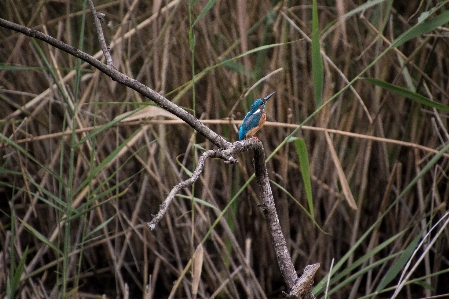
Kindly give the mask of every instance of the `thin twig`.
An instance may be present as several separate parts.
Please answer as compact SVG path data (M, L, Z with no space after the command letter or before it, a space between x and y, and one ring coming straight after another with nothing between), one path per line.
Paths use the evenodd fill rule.
M83 60L121 84L127 86L153 101L162 108L179 117L199 133L209 140L219 148L227 148L230 143L206 126L191 114L170 101L158 93L136 80L103 63L90 55L78 49L41 32L0 18L0 27L8 28L34 38L39 39L63 51Z
M327 133L325 132L356 138L389 144L395 144L401 146L418 149L424 152L438 154L439 150L435 149L415 143L387 138L380 137L356 133L340 130L308 126L301 126L303 130L317 131ZM123 122L117 123L117 126L126 126L146 124L157 124L174 125L185 124L185 122L181 120L152 120L145 119L137 121ZM18 144L43 140L53 138L59 138L59 137L72 134L71 129L63 132L54 133L15 140L14 142ZM203 119L200 121L204 124L240 124L242 120L235 120ZM263 127L273 127L290 128L295 129L300 125L296 124L289 124L277 122L269 122L267 121ZM79 133L90 131L101 128L101 124L96 126L87 127L75 130ZM444 152L443 156L449 158L449 154ZM4 144L0 144L0 148L4 147Z
M93 0L88 0L88 2L89 6L94 18L94 22L97 32L100 44L103 52L106 59L106 62L109 67L116 68L113 64L112 58L109 50L109 46L107 46L100 21L104 18L104 14L97 13L94 5Z
M204 168L205 162L207 158L219 158L223 159L229 163L235 163L238 161L228 154L223 152L222 150L209 150L204 152L199 159L198 164L195 170L190 178L176 185L171 191L167 197L164 201L160 206L159 212L155 215L151 221L147 223L147 224L152 231L158 222L160 221L167 211L170 204L176 195L181 189L186 187L194 183L198 179Z

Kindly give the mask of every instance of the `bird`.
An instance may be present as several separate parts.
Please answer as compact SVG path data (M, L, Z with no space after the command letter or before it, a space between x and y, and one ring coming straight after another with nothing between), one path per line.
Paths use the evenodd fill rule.
M254 101L250 108L250 111L247 113L242 122L239 129L239 140L243 140L247 138L256 138L258 137L253 137L256 132L265 124L266 118L265 105L267 101L275 92L274 92L263 98L261 98Z

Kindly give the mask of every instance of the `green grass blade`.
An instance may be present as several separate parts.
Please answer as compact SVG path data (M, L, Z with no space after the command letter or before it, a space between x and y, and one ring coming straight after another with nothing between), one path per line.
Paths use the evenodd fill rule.
M132 176L120 182L113 184L112 187L106 189L106 190L102 191L104 186L113 178L116 176L118 170L115 171L107 178L94 190L90 193L95 194L95 195L88 198L86 202L79 206L78 211L81 211L79 215L86 213L95 208L106 203L113 199L121 196L123 192L124 192L128 189L126 187L125 191L121 192L104 200L103 197L107 197L108 195L113 193L121 187L126 183L130 181L133 177L140 173L141 171L138 172ZM100 203L90 206L93 202L94 203L98 201ZM126 163L122 164L125 165Z
M429 32L449 22L449 10L443 12L439 15L431 19L429 19L417 24L406 31L393 41L389 48L395 48L414 38Z
M270 182L282 191L298 205L306 214L310 219L313 219L312 216L308 210L289 192L281 185L272 180L270 180Z
M421 238L422 238L422 234L420 234L412 241L402 253L398 260L394 263L384 276L381 282L378 287L377 287L375 292L380 292L399 274L413 253Z
M317 0L313 0L312 9L312 63L312 71L314 88L314 92L316 107L320 107L322 102L324 81L323 64L321 55L320 40L319 19L318 15Z
M385 0L372 0L360 5L346 13L337 20L338 21L340 22L360 13L361 13L373 7L385 2ZM335 23L327 27L331 30L333 30L335 26ZM328 33L326 29L325 28L325 32Z
M4 64L5 63L0 63L0 71L37 71L41 72L46 70L46 68L40 67L23 66L17 65L19 66L14 65Z
M66 105L66 110L67 108L69 115L74 115L75 112L67 94L66 93L59 80L58 76L55 72L53 67L49 61L48 60L45 54L43 49L39 46L38 42L33 37L32 42L42 61L46 67L46 69L51 76L54 81L54 83L57 87Z
M192 26L192 27L196 25L195 24L201 20L213 6L215 4L216 0L209 0L208 2L203 9L200 14L193 23Z
M66 219L66 221L73 221L73 220L85 215L94 209L111 201L115 199L120 198L125 195L128 191L128 188L121 192L110 197L106 199L102 199L103 196L95 196L95 197L88 200L90 204L96 200L98 200L98 203L89 207L86 203L77 210L81 211L76 215L73 215L69 218ZM88 206L88 208L82 209L80 209L85 207ZM115 188L110 188L113 189L117 189Z
M63 213L68 210L67 209L67 204L62 200L52 193L38 184L37 184L30 178L29 178L33 185L36 186L38 190L44 194L49 198L53 199L55 202L50 201L50 200L45 197L42 196L38 194L40 193L29 192L27 189L25 192L29 193L34 197L36 197L41 201L49 206L54 208L57 212ZM78 212L74 209L70 210L74 213Z
M246 75L247 71L244 66L244 65L235 61L230 60L232 61L227 60L223 67L225 67L236 72L241 75ZM249 70L248 69L248 74L250 78L254 79L255 77L255 73Z
M129 113L122 115L122 117L117 118L111 121L92 131L83 138L78 142L75 145L76 147L80 145L86 141L87 140L91 139L97 135L108 129L112 127L121 121L143 109L145 107L142 107L129 112Z
M193 173L193 172L189 170L186 166L182 164L182 163L178 158L180 157L177 157L176 161L176 165L177 163L185 172L189 177L192 177Z
M276 47L282 46L294 43L297 41L293 41L294 42L279 43L261 46L247 51L247 52L238 55L232 58L227 59L225 58L220 62L214 65L208 67L203 70L194 76L193 80L188 81L177 88L168 93L167 92L167 96L171 95L171 94L176 92L177 94L172 100L172 102L177 103L181 97L185 95L186 92L192 88L193 82L197 82L201 79L207 74L211 71L224 65L230 62L238 59L250 54Z
M84 238L86 239L90 237L91 235L95 234L95 233L103 228L113 220L115 216L113 216L111 217L96 227L87 234Z
M26 229L31 233L38 239L43 243L47 245L48 247L52 249L60 255L62 255L62 253L60 249L59 249L44 236L39 232L23 220L19 219L19 220L24 227Z
M385 89L403 97L408 98L420 104L430 107L432 107L445 112L449 112L449 106L444 105L433 101L417 93L396 85L391 84L381 80L373 78L365 78L363 79Z
M366 266L366 267L361 268L356 272L351 275L350 275L346 278L340 283L334 287L332 289L328 294L329 296L334 294L346 287L361 276L370 271L378 267L380 267L386 263L390 260L396 257L401 253L399 251L398 253L394 253L383 258Z
M326 233L319 225L314 218L306 208L289 192L282 186L274 181L270 180L271 184L275 185L278 188L282 191L298 205L313 222L316 226L321 232Z
M11 145L13 147L25 156L38 165L43 169L49 173L52 177L56 178L59 182L63 182L63 181L60 176L46 166L41 163L35 158L25 149L9 138L1 133L0 134L0 141L2 140L7 144Z
M177 197L184 198L189 200L193 200L192 199L199 204L200 204L207 207L212 208L218 211L219 212L221 212L219 208L197 197L188 196L180 194L176 194Z
M403 231L395 235L383 242L361 257L354 262L343 270L342 272L337 275L331 280L331 284L332 284L338 281L347 275L372 257L374 256L382 250L383 250L389 245L396 240L402 235L404 234L406 230ZM355 250L357 248L351 248L351 252ZM344 259L344 262L346 262L346 259Z
M295 138L294 141L300 165L300 170L308 203L310 212L311 219L315 222L314 215L314 210L312 190L310 175L309 161L308 157L308 153L306 145L303 139L299 138Z
M127 139L121 144L102 161L89 175L77 188L73 193L73 194L77 194L86 186L91 183L91 182L96 175L107 165L112 161L113 161L118 154L129 142L141 129L142 128L139 128Z
M23 257L21 258L12 278L11 285L11 294L13 295L17 289L18 286L21 280L22 275L23 273L24 267L28 252L28 247L27 245L23 254Z
M360 246L362 242L372 231L376 226L380 224L383 219L388 213L415 185L438 161L449 149L449 144L448 144L442 148L423 168L403 190L380 217L376 221L357 241L354 245L341 259L333 268L332 273L336 273L343 265L356 248ZM323 291L328 277L325 277L314 287L313 292L316 295Z

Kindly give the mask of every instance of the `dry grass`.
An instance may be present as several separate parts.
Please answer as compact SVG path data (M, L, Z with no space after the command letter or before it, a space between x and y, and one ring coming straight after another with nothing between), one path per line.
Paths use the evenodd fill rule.
M386 278L388 291L377 298L391 297L407 260L420 238L444 215L449 197L447 156L431 161L449 140L447 113L400 96L357 77L361 75L401 86L448 106L448 44L443 27L419 36L394 49L386 51L392 41L419 21L418 16L434 7L429 3L411 0L407 5L380 3L344 19L342 15L364 5L365 1L318 2L323 68L323 102L330 100L324 107L317 107L314 96L311 53L312 6L292 2L240 2L218 1L194 27L195 41L194 64L189 43L189 13L196 19L206 2L201 0L190 9L186 1L96 1L97 10L106 14L104 28L116 68L164 95L203 120L216 120L207 125L232 142L238 135L227 118L242 119L252 99L277 91L267 108L269 124L257 134L266 148L270 173L273 191L296 269L302 269L306 264L321 262L317 283L329 272L334 259L335 278L328 288L332 298L376 297L373 293ZM198 298L279 298L284 286L278 269L264 218L258 205L258 190L254 182L244 187L253 172L250 154L239 157L238 167L209 160L200 181L182 193L154 232L145 226L173 186L188 177L202 148L211 149L212 145L183 123L133 121L107 127L117 116L148 104L147 100L85 64L77 65L77 59L47 45L0 27L0 134L0 211L0 296L7 296L18 281L15 298L72 297L95 298L101 297L164 298L171 292L175 298L190 298L191 276L186 267L194 251L206 235L203 267ZM82 34L84 51L102 58L91 16L87 14L85 29L82 33L82 3L78 1L49 1L39 6L32 2L18 0L2 7L2 17L38 29L77 47ZM411 261L417 268L400 294L400 298L415 298L447 293L449 244L447 228L438 236L442 223L429 236L437 241L427 251L421 246ZM305 207L307 204L294 143L282 141L310 115L305 128L292 136L303 138L308 146L317 227L286 191ZM346 199L352 195L359 209L351 210ZM233 60L224 61L263 46L268 47ZM332 128L329 142L324 131L313 128ZM192 94L192 70L195 74L195 98ZM323 298L322 284L315 290ZM227 208L223 218L218 215Z

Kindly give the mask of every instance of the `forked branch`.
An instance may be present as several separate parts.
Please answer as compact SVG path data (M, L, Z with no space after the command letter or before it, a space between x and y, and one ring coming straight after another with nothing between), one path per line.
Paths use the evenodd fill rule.
M264 148L260 141L253 139L231 143L207 127L191 114L184 110L150 88L120 72L113 67L111 58L106 65L88 54L43 33L0 18L0 26L5 27L43 41L86 62L118 82L133 89L153 101L162 108L172 113L182 119L194 129L218 147L218 149L206 151L201 157L197 168L191 178L175 186L161 206L159 212L148 224L152 230L166 212L170 203L178 191L196 181L204 168L206 158L221 158L227 163L236 163L237 161L232 155L250 150L254 151L254 159L256 179L261 191L262 209L266 217L280 269L289 291L283 295L290 298L314 298L310 291L315 273L319 267L319 264L308 265L299 279L295 270L282 233L276 211L265 162ZM97 30L101 30L101 26L97 25ZM98 14L94 13L95 19ZM107 48L105 53L109 53Z
M201 155L197 166L191 178L180 183L173 188L165 200L161 205L159 211L149 223L147 223L150 229L154 229L156 225L162 218L176 194L183 188L193 184L199 177L204 168L204 165L207 158L221 158L227 161L227 157L231 157L236 154L250 150L254 150L254 162L256 178L261 194L261 206L267 221L273 246L274 247L280 270L289 291L283 294L288 298L301 298L310 299L314 298L313 294L310 292L314 277L320 265L319 263L307 266L304 270L302 276L298 278L290 256L285 238L282 232L272 193L265 161L264 149L262 142L252 138L247 140L234 142L226 150L211 150L207 151Z
M147 224L152 231L158 222L160 221L167 211L170 204L176 195L181 189L186 187L194 183L198 179L204 168L205 163L207 158L220 158L225 160L229 162L236 163L237 161L236 159L220 150L208 150L202 154L198 162L198 164L195 170L190 178L176 185L171 191L167 197L164 201L160 206L159 212L155 215L151 221L147 223Z

